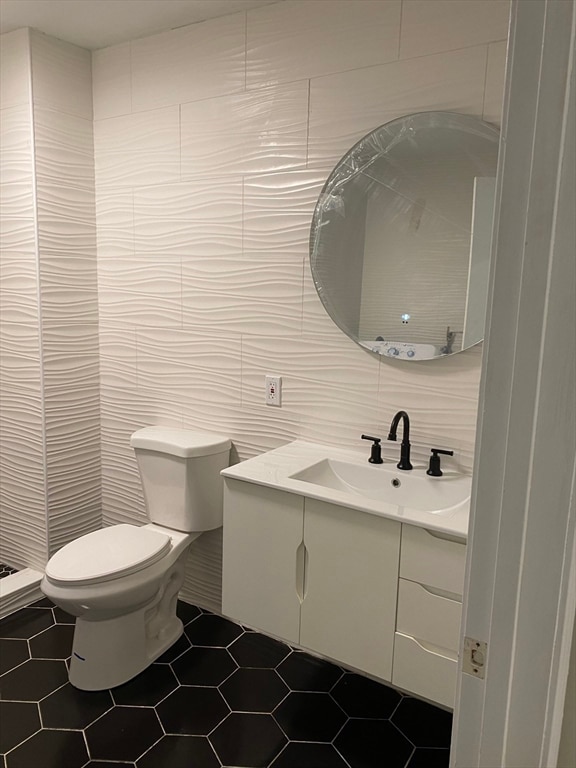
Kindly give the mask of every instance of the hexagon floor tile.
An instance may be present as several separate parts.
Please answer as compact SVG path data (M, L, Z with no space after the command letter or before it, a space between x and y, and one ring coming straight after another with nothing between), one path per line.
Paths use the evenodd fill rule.
M185 634L149 668L129 682L110 691L87 692L74 689L67 680L67 665L71 651L73 618L45 599L0 620L0 717L3 723L0 741L0 768L109 768L113 766L137 768L363 768L448 768L452 714L310 655L199 608L180 602L177 611L185 626Z

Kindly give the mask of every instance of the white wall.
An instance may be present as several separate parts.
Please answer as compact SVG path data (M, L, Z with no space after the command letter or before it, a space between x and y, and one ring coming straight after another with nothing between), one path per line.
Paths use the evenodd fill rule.
M455 448L464 467L472 464L481 349L476 349L448 360L419 364L392 365L359 348L334 327L320 304L308 271L307 244L314 201L331 167L354 142L376 126L407 113L436 109L458 111L499 122L509 3L499 0L354 0L287 0L279 4L194 25L95 52L93 56L94 112L101 365L103 509L105 523L144 520L144 508L128 435L139 426L161 424L211 430L231 436L241 460L298 437L336 445L357 445L362 431L383 434L396 410L406 408L412 417L414 442ZM221 545L218 532L202 536L190 557L185 596L208 607L219 608ZM264 406L263 383L266 372L283 374L283 408L273 409Z
M101 525L97 296L90 52L32 31L21 30L2 36L2 151L1 156L3 233L0 284L2 311L0 327L2 385L0 469L1 558L12 565L42 568L50 554L65 543Z

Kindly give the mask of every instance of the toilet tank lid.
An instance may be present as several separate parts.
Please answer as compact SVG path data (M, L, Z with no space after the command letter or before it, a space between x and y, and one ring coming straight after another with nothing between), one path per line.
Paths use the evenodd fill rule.
M134 432L131 437L131 447L164 453L182 458L188 458L206 456L229 451L232 443L229 438L210 433L178 428L147 427Z

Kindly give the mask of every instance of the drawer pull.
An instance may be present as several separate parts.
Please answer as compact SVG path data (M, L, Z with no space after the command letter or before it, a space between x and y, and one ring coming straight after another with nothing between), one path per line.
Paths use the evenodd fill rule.
M426 533L434 538L444 540L465 546L466 544L466 540L453 534L450 534L434 530L435 531L423 528Z
M307 591L308 550L302 540L296 551L296 567L295 571L296 575L296 590L300 603L304 601Z
M416 584L429 594L454 601L455 602L462 603L462 595L446 590L438 588L432 587L429 585L418 582L411 582Z
M424 651L448 658L454 661L457 661L459 655L456 652L449 649L426 642L418 638L414 637L412 638Z

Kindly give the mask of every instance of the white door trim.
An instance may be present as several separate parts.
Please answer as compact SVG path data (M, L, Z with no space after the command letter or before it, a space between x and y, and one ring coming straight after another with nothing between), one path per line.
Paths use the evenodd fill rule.
M480 398L462 634L489 643L485 680L459 672L451 765L455 768L552 768L556 766L576 601L575 520L574 484L576 461L576 301L574 65L575 6L572 0L513 0L499 165L487 328Z

